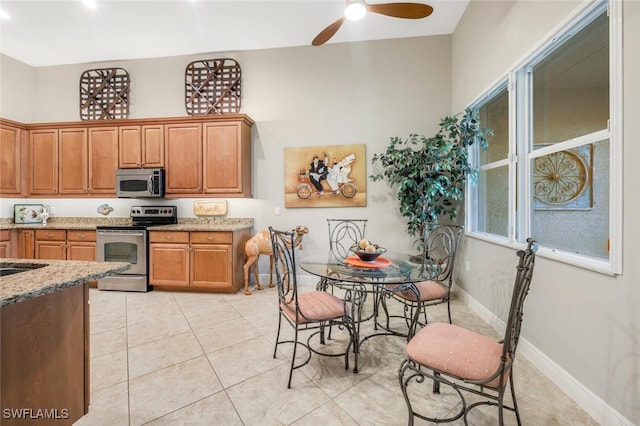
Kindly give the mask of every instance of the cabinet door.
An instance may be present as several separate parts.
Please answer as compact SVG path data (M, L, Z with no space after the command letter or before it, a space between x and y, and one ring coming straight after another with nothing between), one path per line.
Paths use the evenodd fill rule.
M11 230L0 230L0 258L6 258L11 257Z
M11 248L10 241L0 241L0 258L6 258L11 257L10 252L11 254Z
M58 194L58 156L59 152L58 145L59 133L57 129L44 129L30 131L30 163L31 161L29 192L34 195Z
M83 194L87 192L88 185L87 130L81 128L59 129L59 165L58 169L59 179L59 194Z
M204 123L204 193L251 197L251 136L250 127L241 122L231 122L227 123Z
M66 258L69 260L94 261L96 260L96 242L86 242L68 241L67 244L67 249Z
M35 259L35 232L32 230L19 230L18 237L18 258L29 259Z
M7 126L0 127L0 194L15 195L20 194L22 190L21 181L21 135L23 130L15 127Z
M189 244L177 244L151 243L149 249L149 280L152 285L185 286L189 285Z
M138 168L142 167L141 132L140 126L121 126L119 129L119 168Z
M89 165L89 192L93 194L115 194L115 176L118 165L118 127L106 127L104 128L93 128L89 129L89 146L88 151Z
M149 168L160 168L165 166L164 151L164 125L146 125L142 127L142 167Z
M239 124L233 123L227 124L204 124L204 151L203 155L204 161L204 193L219 193L223 194L230 193L242 193L242 181L241 146L239 138Z
M202 126L199 124L173 124L165 126L165 148L167 173L166 180L166 192L169 194L194 194L201 193L202 189Z
M66 260L66 243L63 241L35 241L35 258L40 259L62 260Z
M96 261L96 231L90 230L67 230L67 260L73 260Z
M200 287L222 289L232 291L232 254L230 245L217 245L193 244L191 252L191 285L194 287Z

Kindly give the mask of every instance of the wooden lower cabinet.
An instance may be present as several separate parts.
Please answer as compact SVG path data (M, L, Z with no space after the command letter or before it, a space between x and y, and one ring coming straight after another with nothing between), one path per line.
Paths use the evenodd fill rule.
M66 238L67 242L66 252L68 260L96 261L96 231L72 230L68 230Z
M96 261L96 231L89 230L39 229L34 231L30 230L22 230L19 239L20 253L24 254L23 258L50 259L55 260L71 260ZM29 257L31 249L29 248L33 244L33 257ZM34 233L35 237L30 236Z
M35 259L35 230L27 229L29 230L18 230L18 241L17 243L18 247L17 258L28 259Z
M243 285L243 245L250 237L250 229L236 231L218 231L214 232L204 231L150 231L150 282L154 287L172 289L186 288L231 293L237 292Z
M56 230L52 229L50 230L35 230L35 258L38 259L63 260L67 260L66 243L66 230Z
M5 258L12 257L11 252L12 254L11 248L12 250L11 243L11 234L9 230L0 230L0 258Z
M0 307L0 363L2 370L0 377L0 392L3 409L24 410L33 409L33 416L38 409L47 410L50 417L35 420L6 416L2 417L2 425L50 424L61 425L71 425L88 412L90 393L89 363L90 359L88 285L81 284L31 299Z
M67 230L67 235L66 258L69 260L92 261L96 261L96 231L90 230ZM88 281L89 287L93 288L97 288L97 281Z
M190 259L189 232L177 232L151 231L149 237L150 244L149 251L149 280L151 285L158 286L179 286L186 287L190 285L189 257Z

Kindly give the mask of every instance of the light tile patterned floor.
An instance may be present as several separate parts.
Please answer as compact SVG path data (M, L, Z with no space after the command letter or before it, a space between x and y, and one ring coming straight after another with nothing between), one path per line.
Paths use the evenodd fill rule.
M292 346L281 346L277 358L272 357L277 325L277 295L275 289L254 290L252 296L152 291L148 293L105 292L92 289L90 293L91 313L91 402L89 414L78 421L76 425L269 425L403 425L407 423L406 407L398 385L397 370L403 358L405 341L399 337L388 336L372 338L362 345L359 374L344 369L343 358L313 357L309 365L294 371L292 389L286 388ZM592 419L520 355L516 362L516 386L523 424L531 425L596 425ZM452 307L454 323L486 333L496 333L459 301L453 300ZM497 425L495 408L481 408L470 417L470 425ZM446 393L439 397L426 392L429 406L446 411L453 409L452 400ZM446 306L430 307L430 321L446 321ZM506 424L515 424L515 416L507 411ZM340 334L336 332L334 344L340 344ZM366 324L363 331L371 331Z

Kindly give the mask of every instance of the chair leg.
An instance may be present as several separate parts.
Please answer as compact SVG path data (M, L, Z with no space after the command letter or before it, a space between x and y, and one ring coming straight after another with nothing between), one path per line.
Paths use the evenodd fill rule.
M510 387L511 391L513 406L513 410L515 413L518 426L522 425L521 424L521 420L520 417L517 403L516 398L515 388L513 378L513 365L512 367L509 376Z
M450 294L447 298L447 305L448 315L449 323L452 324L451 312L450 305Z
M273 358L276 358L277 348L279 343L279 339L282 321L282 314L280 311L278 315L279 316L278 327L276 336L276 340L274 349Z
M406 382L404 379L404 374L409 366L409 360L405 359L402 363L398 371L398 376L400 385L405 401L408 411L408 425L413 426L414 422L414 415L411 403L408 394L407 395L408 379Z
M288 388L292 388L291 387L292 376L295 364L297 350L298 342L298 328L297 323L295 327L293 346L293 351L291 363L290 372L288 382Z
M434 371L433 374L434 374L433 387L433 393L436 394L440 394L440 381L436 379L439 378L440 374L439 373Z

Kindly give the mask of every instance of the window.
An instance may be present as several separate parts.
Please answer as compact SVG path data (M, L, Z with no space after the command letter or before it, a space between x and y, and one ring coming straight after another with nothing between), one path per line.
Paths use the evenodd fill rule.
M534 54L510 71L509 78L487 93L472 106L480 112L481 125L495 131L486 152L475 146L472 158L478 169L478 183L469 185L467 228L472 235L506 243L523 243L529 235L538 241L543 255L602 272L620 273L620 188L613 185L621 180L621 147L619 118L621 91L614 90L621 78L618 74L621 45L609 13L620 13L618 9L609 12L606 1L591 6Z
M508 238L509 234L509 113L509 99L506 81L495 91L487 95L486 100L476 106L479 110L480 121L483 127L492 129L494 135L488 138L489 145L486 151L480 149L476 151L478 171L477 185L471 187L475 192L476 208L477 213L475 217L476 221L473 228L477 231L501 237Z

